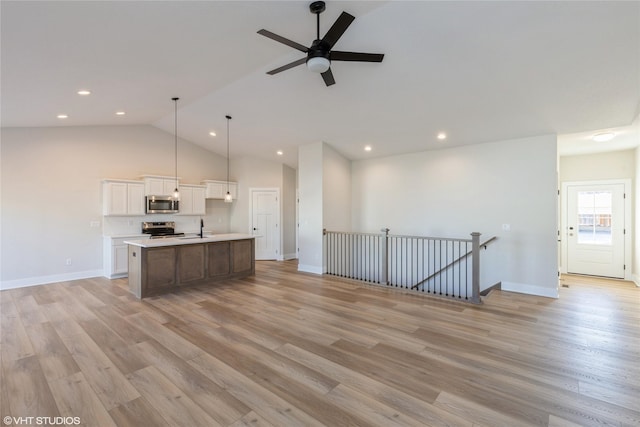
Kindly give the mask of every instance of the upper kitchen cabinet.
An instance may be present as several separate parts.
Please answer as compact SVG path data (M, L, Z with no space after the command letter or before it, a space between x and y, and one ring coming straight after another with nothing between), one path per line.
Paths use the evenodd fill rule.
M206 215L206 206L205 195L206 187L203 185L181 185L179 188L180 194L179 215Z
M229 182L227 187L227 181L204 180L202 184L206 185L206 199L224 199L228 189L232 196L233 200L237 199L237 182Z
M139 181L117 180L103 180L103 215L107 216L126 215L145 215L145 186L143 182Z
M179 180L177 183L175 177L174 177L144 175L143 174L144 187L145 195L166 196L172 195L177 185L179 185Z

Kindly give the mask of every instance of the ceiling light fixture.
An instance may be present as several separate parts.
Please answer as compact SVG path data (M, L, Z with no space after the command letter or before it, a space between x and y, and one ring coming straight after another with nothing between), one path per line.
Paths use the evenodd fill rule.
M224 200L225 203L230 203L233 201L232 196L229 189L229 123L232 118L231 116L227 115L226 114L227 124L227 191Z
M79 95L84 96L90 95L92 93L88 90L80 90L76 93Z
M119 116L124 116L126 113L123 111L117 111L115 114Z
M437 139L442 140L446 139L447 135L443 132L441 132L437 134Z
M371 151L372 151L372 147L369 145L368 145L364 147L364 150L368 152Z
M615 133L613 132L601 132L603 133L599 133L592 136L592 140L598 142L605 142L611 140L615 137Z
M57 115L57 118L60 119L67 119L68 117L68 115L66 114L61 114Z
M284 154L282 150L279 150L275 153L279 156L282 156Z
M215 135L217 134L213 131L212 131L208 133L210 134L209 135L213 137L217 136Z
M313 57L309 58L306 62L307 67L310 71L318 73L323 73L327 71L330 67L330 59L320 56L316 56L318 57Z
M175 187L173 197L175 200L179 200L179 195L180 197L178 186L177 166L178 144L177 118L177 101L179 100L178 96L171 99L174 101L175 109L175 113L174 115L175 119L174 128L175 130L174 134L175 164Z

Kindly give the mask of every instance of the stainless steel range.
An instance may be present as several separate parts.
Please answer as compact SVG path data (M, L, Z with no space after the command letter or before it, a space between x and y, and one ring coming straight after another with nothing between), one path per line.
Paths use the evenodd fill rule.
M154 239L157 238L166 238L173 237L184 236L184 233L175 233L175 222L171 221L164 222L142 222L142 234L150 234L150 238Z

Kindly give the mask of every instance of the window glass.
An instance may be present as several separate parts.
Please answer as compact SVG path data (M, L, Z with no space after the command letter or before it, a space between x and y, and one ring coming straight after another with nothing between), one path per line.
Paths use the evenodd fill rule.
M611 227L612 219L612 193L609 191L582 191L578 193L578 243L583 244L592 244L611 245L612 241Z

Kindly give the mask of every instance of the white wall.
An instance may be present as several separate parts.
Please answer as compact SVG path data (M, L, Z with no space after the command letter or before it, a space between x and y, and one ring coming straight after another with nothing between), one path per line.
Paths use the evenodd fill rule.
M282 201L283 213L282 211L283 235L282 253L284 259L293 259L297 257L296 235L297 225L296 215L297 195L297 177L296 170L286 165L282 165L283 178L282 191Z
M249 192L251 188L280 188L280 202L281 217L280 222L281 226L280 245L279 253L286 259L295 257L295 209L296 173L294 169L275 161L269 161L252 157L244 157L231 160L230 171L230 181L236 177L238 184L238 198L234 201L231 210L231 232L251 233L250 202L250 196Z
M298 151L299 223L299 270L319 274L327 271L324 262L323 229L334 231L351 231L351 162L325 143L321 142L300 147Z
M146 217L136 217L130 227L125 219L108 218L103 222L102 209L101 181L105 178L139 179L142 174L174 175L174 152L172 135L150 126L97 126L91 127L19 128L2 128L1 203L2 209L0 247L0 277L3 287L42 283L57 279L63 280L102 275L102 231L112 234L140 231L140 223ZM199 183L204 179L221 179L225 171L225 159L184 140L179 140L178 157L178 173L182 183ZM207 201L206 225L216 225L208 228L225 231L229 228L228 209L216 201ZM147 220L176 219L180 231L197 230L196 217L164 216L146 216ZM90 221L100 221L101 227L90 227ZM67 258L72 258L72 266L64 265Z
M269 162L264 160L251 157L244 157L232 160L230 168L231 181L235 179L238 183L238 197L233 203L231 225L232 232L251 233L249 209L250 205L250 199L249 188L282 188L282 164L275 162Z
M604 152L602 153L560 157L560 182L583 181L608 180L613 179L632 179L635 175L635 150L624 150L622 151Z
M299 203L299 224L298 233L299 259L298 270L319 274L323 273L323 237L322 233L323 223L323 142L299 147L298 152L298 181Z
M327 144L322 144L323 164L323 228L332 231L351 231L351 162L345 158Z
M634 121L635 134L638 139L638 146L635 150L635 157L636 171L634 185L635 185L633 209L634 214L634 233L633 231L634 241L633 262L632 277L636 285L640 287L640 205L640 114Z
M361 161L352 162L353 231L377 232L382 228L389 227L392 234L469 238L470 233L476 231L482 233L481 241L494 235L499 237L482 255L481 289L501 281L503 289L557 298L557 160L555 135L496 142ZM502 224L510 225L510 231L503 231Z

